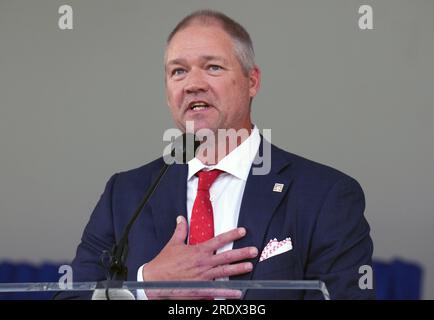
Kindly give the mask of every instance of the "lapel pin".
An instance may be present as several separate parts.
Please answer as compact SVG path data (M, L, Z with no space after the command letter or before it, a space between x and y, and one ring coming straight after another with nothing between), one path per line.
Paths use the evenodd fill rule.
M279 183L275 183L274 187L273 188L273 192L282 192L283 190L284 184Z

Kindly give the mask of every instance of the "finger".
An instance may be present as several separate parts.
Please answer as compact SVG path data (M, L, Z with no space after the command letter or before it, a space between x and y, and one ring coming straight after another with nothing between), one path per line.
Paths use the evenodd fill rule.
M246 229L241 227L242 228L237 228L221 234L203 243L202 245L206 247L211 251L215 251L227 244L239 239L245 236L246 232Z
M208 279L212 279L228 277L236 275L244 274L252 271L253 267L252 263L248 262L243 262L245 263L241 263L229 265L220 265L211 269L210 270L206 272L206 276Z
M177 222L176 228L174 232L170 241L169 242L180 244L185 242L187 235L188 226L187 228L187 222L184 216L180 215L181 216L178 216L176 220Z
M257 248L253 247L245 247L245 248L229 250L215 255L211 258L211 265L213 266L229 264L247 259L251 259L256 257L258 254L258 252Z

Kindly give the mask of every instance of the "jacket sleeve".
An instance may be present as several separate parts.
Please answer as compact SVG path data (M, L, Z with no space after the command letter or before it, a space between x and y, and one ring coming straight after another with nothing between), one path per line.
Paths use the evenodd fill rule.
M76 255L71 264L73 273L73 282L100 281L107 279L107 271L102 262L103 253L106 251L110 252L115 242L112 208L112 197L113 187L117 176L116 174L109 179L106 185L105 189L98 202L85 228L79 245L76 252ZM72 291L70 292L59 292L55 294L54 299L90 299L92 292L78 292Z
M312 280L322 280L326 285L332 299L375 299L375 289L360 289L358 280L363 276L359 272L359 268L364 265L372 266L373 243L369 234L370 228L364 216L365 202L364 194L358 182L349 177L345 177L334 184L329 191L322 206L317 219L315 229L313 233L305 271L305 278ZM309 291L305 294L305 299L322 299L322 293Z

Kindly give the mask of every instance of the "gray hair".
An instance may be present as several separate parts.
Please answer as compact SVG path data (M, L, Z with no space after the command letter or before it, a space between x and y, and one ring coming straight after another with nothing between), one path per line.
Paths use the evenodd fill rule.
M237 22L220 12L212 10L198 10L183 18L176 26L168 36L166 44L168 45L176 33L195 23L199 23L205 25L219 24L225 32L229 34L233 41L235 54L239 61L245 75L248 75L249 73L255 66L253 45L250 36L243 26L242 26Z

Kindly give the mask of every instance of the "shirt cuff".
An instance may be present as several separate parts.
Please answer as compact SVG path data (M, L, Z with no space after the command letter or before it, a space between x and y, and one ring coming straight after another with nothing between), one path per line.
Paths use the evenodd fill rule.
M148 300L148 298L146 294L144 289L137 289L136 293L137 299L138 300ZM143 269L144 265L143 265L138 269L137 276L137 281L139 282L143 282Z

